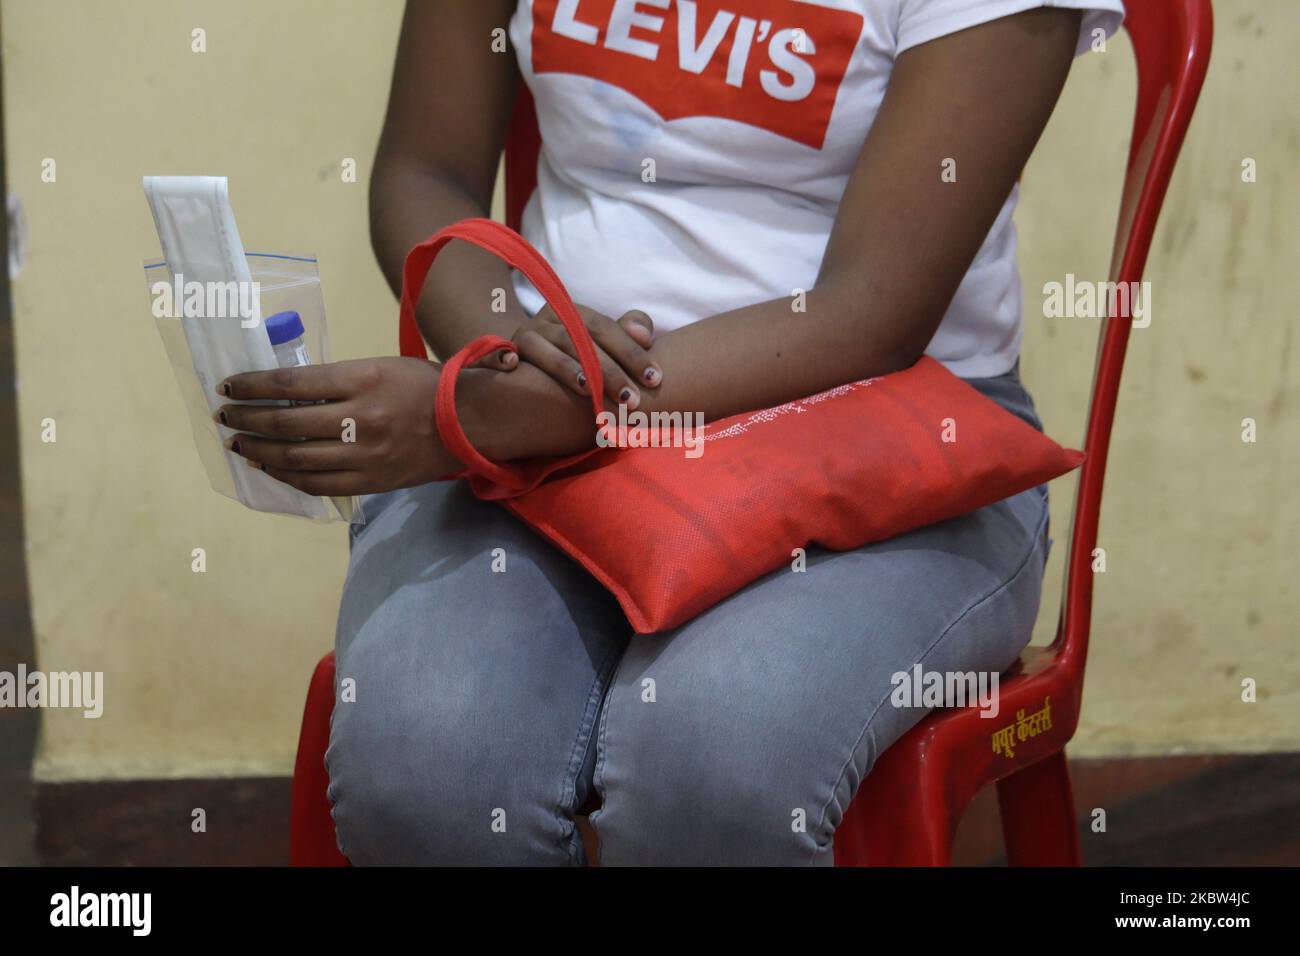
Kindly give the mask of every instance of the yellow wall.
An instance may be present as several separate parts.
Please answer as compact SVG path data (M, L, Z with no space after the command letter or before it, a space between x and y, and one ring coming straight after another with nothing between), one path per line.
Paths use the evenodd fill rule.
M36 771L42 779L280 773L289 770L309 668L330 643L346 555L345 530L248 512L208 490L147 305L140 261L158 248L139 180L146 173L228 174L242 233L250 248L318 253L336 358L394 352L396 309L367 248L365 185L382 112L400 13L397 2L4 2L2 6L9 186L24 201L29 262L14 286L24 507L39 665L46 670L104 670L107 702L100 721L47 711ZM1153 325L1133 334L1101 530L1109 567L1100 580L1084 718L1073 752L1089 754L1234 749L1294 749L1300 745L1300 666L1293 655L1297 599L1290 573L1300 507L1287 479L1298 472L1292 327L1297 296L1296 117L1275 94L1289 83L1300 8L1288 0L1222 4L1216 60L1148 268L1155 287ZM1104 277L1130 117L1133 70L1126 40L1078 63L1065 99L1025 178L1021 228L1028 320L1023 371L1054 436L1070 442L1079 436L1097 324L1038 317L1041 284L1065 275ZM1039 631L1051 636L1072 483L1055 488L1056 556ZM1239 681L1248 675L1260 681L1259 703L1241 704ZM1247 446L1238 438L1243 417L1258 419L1259 442ZM1241 183L1240 161L1258 159L1259 182ZM339 164L355 157L361 182L343 183ZM191 53L191 30L205 28L208 52ZM194 547L207 550L207 573L190 571ZM40 441L40 422L57 421L57 443ZM39 180L46 156L57 161L57 183Z

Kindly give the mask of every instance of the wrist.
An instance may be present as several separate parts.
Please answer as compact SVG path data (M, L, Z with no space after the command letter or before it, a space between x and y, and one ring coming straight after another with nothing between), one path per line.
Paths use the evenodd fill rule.
M472 368L462 370L456 385L456 407L461 426L469 442L479 454L493 462L507 461L512 457L507 427L508 417L501 414L499 408L492 407L500 404L499 379L504 375L487 369Z
M522 362L513 372L502 372L479 368L463 370L457 382L457 411L467 438L479 453L493 462L571 454L592 447L595 442L595 427L589 400L566 389L534 366Z

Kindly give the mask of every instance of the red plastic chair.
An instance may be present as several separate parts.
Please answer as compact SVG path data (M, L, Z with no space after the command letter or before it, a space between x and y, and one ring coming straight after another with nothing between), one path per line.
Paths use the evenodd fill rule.
M1092 554L1096 544L1105 466L1131 321L1112 313L1101 332L1084 447L1088 455L1080 472L1063 602L1055 641L1047 648L1030 647L1000 684L1002 720L983 720L975 707L946 709L931 713L880 757L860 788L835 836L837 865L947 865L957 825L975 793L996 782L1009 863L1013 865L1079 865L1081 856L1065 748L1077 728L1090 626L1093 588ZM1208 67L1212 38L1211 0L1127 0L1126 25L1136 54L1138 77L1137 104L1110 273L1116 282L1140 282L1161 206ZM294 775L291 826L291 864L313 866L348 865L335 843L323 760L334 699L334 655L330 653L317 665L309 689ZM506 222L516 228L535 185L540 138L530 94L521 86L506 146Z
M835 836L836 858L841 865L943 865L948 863L957 823L976 792L996 782L1008 861L1013 865L1079 865L1081 855L1065 749L1077 726L1091 619L1093 587L1092 556L1096 543L1104 476L1121 372L1132 321L1111 314L1101 333L1084 447L1088 454L1080 473L1067 569L1065 596L1055 639L1048 648L1029 648L1000 686L1002 715L1031 715L1050 705L1051 729L1020 739L1018 720L985 720L975 708L942 710L927 717L881 756L861 787ZM1111 268L1112 282L1140 282L1158 215L1207 70L1212 40L1211 0L1126 0L1126 23L1137 59L1138 97ZM1010 725L1014 730L1013 756L994 752L994 733Z

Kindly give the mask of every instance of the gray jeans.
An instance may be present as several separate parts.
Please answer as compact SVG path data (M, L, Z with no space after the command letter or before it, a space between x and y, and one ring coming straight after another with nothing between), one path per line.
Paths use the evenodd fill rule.
M1048 546L1046 487L1035 488L961 517L849 552L808 551L806 572L778 569L673 632L635 637L613 598L585 571L495 504L479 502L458 483L437 483L362 499L367 523L355 530L337 632L337 667L341 690L326 761L340 848L355 864L581 864L585 852L573 817L595 791L601 806L591 815L602 864L831 864L834 832L860 783L878 756L926 713L927 706L899 706L890 698L898 672L1000 672L1012 664L1031 637ZM970 383L1037 427L1032 403L1014 374Z

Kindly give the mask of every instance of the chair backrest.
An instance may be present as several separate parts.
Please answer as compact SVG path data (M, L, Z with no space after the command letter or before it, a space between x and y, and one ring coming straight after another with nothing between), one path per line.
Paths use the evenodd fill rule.
M1159 213L1208 68L1213 33L1211 0L1125 0L1125 23L1135 53L1138 82L1133 128L1110 269L1110 281L1117 283L1141 282ZM1132 322L1131 315L1118 316L1114 298L1100 333L1084 446L1087 456L1079 474L1061 615L1054 645L1060 665L1080 683L1088 645L1094 577L1093 552L1096 547L1102 490L1122 368Z
M1126 28L1130 35L1137 62L1138 87L1133 129L1109 277L1115 283L1140 282L1162 203L1207 70L1212 42L1212 0L1126 0ZM1054 647L1060 664L1080 683L1087 649L1094 579L1092 563L1097 537L1103 483L1120 379L1132 318L1111 313L1101 331L1084 445L1087 457L1080 471L1066 575L1065 594ZM520 81L504 152L506 223L518 230L526 203L535 187L541 140L531 93Z
M517 91L504 149L505 224L515 230L520 230L524 208L536 186L537 170L541 141L533 98L526 84L521 79L517 81Z

